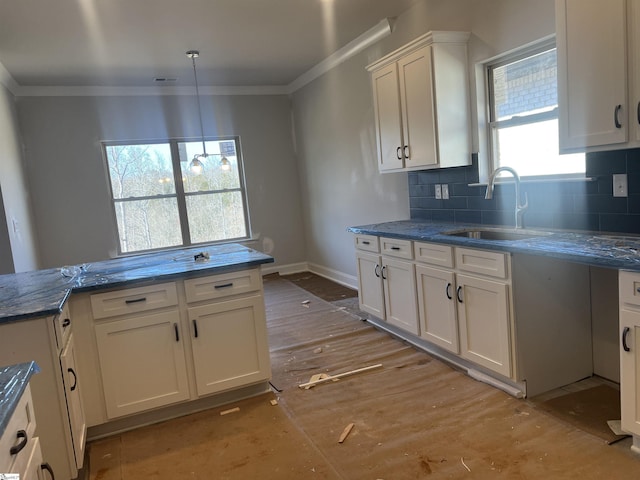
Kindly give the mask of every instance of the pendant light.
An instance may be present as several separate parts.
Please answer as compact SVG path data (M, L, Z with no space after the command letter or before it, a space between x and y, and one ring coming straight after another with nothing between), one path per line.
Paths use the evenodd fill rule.
M196 95L197 99L199 121L201 137L203 149L203 153L196 154L191 161L189 167L192 172L197 175L202 174L204 167L204 163L208 157L217 156L221 156L220 164L220 168L225 171L231 170L231 163L226 157L220 154L210 154L206 152L206 145L203 126L202 116L196 67L196 60L199 56L199 50L190 50L185 53L192 61L194 75Z

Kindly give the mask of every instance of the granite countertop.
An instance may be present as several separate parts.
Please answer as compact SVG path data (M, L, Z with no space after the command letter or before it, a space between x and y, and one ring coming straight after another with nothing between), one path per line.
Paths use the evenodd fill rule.
M65 268L66 276L62 274L62 269L49 269L0 276L0 323L41 316L54 315L60 312L71 292L83 292L135 284L140 282L155 281L162 281L206 274L213 274L253 267L275 261L272 257L239 244L226 244L216 246L198 247L131 256ZM194 256L202 252L208 253L210 259L195 262Z
M434 223L425 221L417 221L406 220L351 227L347 230L355 233L402 239L434 242L449 245L545 256L569 261L610 268L640 271L640 236L591 232L575 232L555 230L540 230L544 235L515 240L486 240L446 235L442 233L470 229L491 229L512 230L514 228L484 225Z
M33 374L39 372L39 368L35 362L30 362L4 367L0 367L0 436L3 434L14 411L30 379Z

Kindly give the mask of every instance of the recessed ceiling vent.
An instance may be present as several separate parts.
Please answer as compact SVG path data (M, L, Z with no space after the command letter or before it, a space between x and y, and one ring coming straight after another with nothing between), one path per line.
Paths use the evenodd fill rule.
M157 77L153 79L155 83L165 83L163 84L169 83L173 83L177 82L177 78L159 77Z

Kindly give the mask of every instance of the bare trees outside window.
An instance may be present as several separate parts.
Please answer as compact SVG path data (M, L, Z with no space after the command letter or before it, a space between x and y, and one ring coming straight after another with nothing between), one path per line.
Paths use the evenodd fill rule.
M239 141L237 137L205 141L207 153L213 154L206 159L201 173L194 173L190 168L190 162L194 155L202 153L202 142L173 140L156 143L150 142L105 143L103 146L109 174L113 209L117 225L120 253L130 253L174 247L245 239L249 237L247 205ZM228 159L227 168L221 168L223 158Z

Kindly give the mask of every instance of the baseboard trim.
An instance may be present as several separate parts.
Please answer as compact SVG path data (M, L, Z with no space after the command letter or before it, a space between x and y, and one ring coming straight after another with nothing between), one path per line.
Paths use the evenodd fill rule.
M305 272L309 271L309 264L306 262L302 262L298 263L285 265L278 265L266 267L264 264L262 267L262 274L263 276L271 274L278 273L282 275L287 275L297 273Z
M323 277L342 285L352 289L357 290L358 288L357 277L343 273L333 269L316 264L310 263L308 265L309 271Z
M263 265L261 270L263 276L271 274L278 273L281 275L287 275L305 272L310 272L326 278L339 284L355 290L358 289L357 277L320 265L306 262L295 263L295 264L267 266Z

